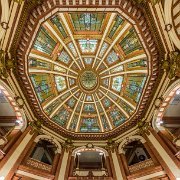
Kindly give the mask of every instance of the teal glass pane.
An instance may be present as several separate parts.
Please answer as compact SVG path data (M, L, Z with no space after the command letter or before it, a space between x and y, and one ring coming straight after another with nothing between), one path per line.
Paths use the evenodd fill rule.
M56 107L58 107L58 105L59 105L61 101L59 99L55 101L48 106L45 110L45 111L47 114L51 114Z
M117 15L114 21L114 24L110 32L108 37L110 38L114 37L113 36L116 32L120 25L122 25L124 21L119 15Z
M118 61L119 57L115 51L113 50L108 54L107 59L108 64L111 64L117 61Z
M77 124L78 120L78 116L76 115L74 115L72 119L72 121L70 125L69 130L74 131L75 131Z
M132 100L137 103L137 101L138 103L141 96L144 85L146 80L146 76L142 74L143 75L140 75L128 76L127 80L127 84L125 92L125 96L126 96Z
M128 33L123 39L120 43L120 45L126 55L131 53L137 50L141 50L142 48L142 47L136 34L134 29L132 29L134 28L130 29Z
M59 76L55 76L55 79L56 87L58 91L59 92L64 90L65 88L66 90L67 85L66 87L66 82L65 77Z
M127 63L127 67L128 69L135 68L143 67L147 67L147 60L143 59L139 59L141 60L136 60L129 63Z
M78 40L79 44L80 47L82 52L85 53L94 53L96 49L97 45L98 40L97 42L97 40L81 39L83 40Z
M49 98L54 96L53 94L51 80L50 76L43 74L31 74L30 77L35 90L37 96L40 102L41 103L45 101Z
M49 34L49 33L45 28L41 26L40 30L36 38L36 40L34 44L33 48L41 52L43 52L50 55L50 53L51 55L54 49L55 49L56 43L53 39Z
M50 70L51 68L51 64L47 62L40 60L39 60L35 58L31 58L27 61L29 62L29 66L30 68L45 69Z
M68 46L75 58L76 56L77 58L77 53L75 48L72 42L71 42L67 44L69 45Z
M98 123L98 122L97 118L82 118L81 122L80 131L81 132L99 132L100 130Z
M63 50L59 53L58 54L58 60L66 64L68 64L70 61L71 60L69 55L68 54L65 50Z
M105 116L106 115L102 115L101 118L102 124L105 131L109 131L110 129L109 125Z
M56 16L55 16L52 18L50 20L54 26L56 26L64 38L67 38L68 36L61 22L59 17L58 16L57 14Z
M85 104L83 110L85 110L83 111L87 113L94 112L95 112L95 109L94 104Z
M86 57L88 58L84 58L84 60L85 64L90 65L92 63L93 59L93 58Z
M116 127L120 125L125 122L126 118L125 117L120 111L119 109L115 108L109 112L109 116L110 116L113 122L113 125Z
M114 89L116 91L120 92L121 90L123 79L123 77L122 76L118 76L116 77L115 77L111 80L113 81L112 84L112 89Z
M70 15L74 28L75 31L101 31L103 22L105 18L106 14L104 13L70 13Z
M105 42L104 42L101 49L99 53L99 57L102 57L109 46L109 44L108 44Z
M61 108L56 115L52 117L52 120L59 124L60 126L65 127L70 117L70 112L68 111L63 107L61 107Z

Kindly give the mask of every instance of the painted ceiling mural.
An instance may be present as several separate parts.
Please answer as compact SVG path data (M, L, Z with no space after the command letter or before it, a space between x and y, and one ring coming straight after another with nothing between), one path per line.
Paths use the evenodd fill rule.
M118 14L109 12L105 13L99 12L71 12L67 13L58 13L43 23L40 27L28 58L28 73L37 98L44 112L50 120L55 122L60 126L70 131L84 133L96 133L107 132L112 130L126 122L133 116L137 109L147 83L149 72L149 64L148 59L141 42L138 33L133 26Z

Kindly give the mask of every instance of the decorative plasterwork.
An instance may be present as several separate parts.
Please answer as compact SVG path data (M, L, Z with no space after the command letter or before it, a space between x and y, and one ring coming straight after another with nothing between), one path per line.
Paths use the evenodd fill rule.
M109 137L115 136L120 133L121 133L134 126L135 122L137 122L141 115L146 105L148 99L151 93L158 74L158 65L157 58L158 60L158 55L155 43L151 34L149 28L148 22L143 15L142 11L135 6L131 1L101 1L102 6L100 11L110 11L117 12L121 14L123 13L124 18L128 19L134 26L137 32L139 32L141 42L145 48L145 51L148 57L151 62L151 72L147 86L143 91L143 97L141 97L140 102L138 106L138 110L134 116L128 121L114 130L107 133L92 134L90 133L86 134L82 133L75 133L68 131L54 123L48 120L44 113L42 113L42 109L37 101L37 97L35 95L31 85L30 84L25 71L24 60L25 58L27 61L27 52L29 52L32 43L31 39L35 38L34 30L36 33L41 23L44 19L40 19L43 17L47 17L45 19L51 16L51 10L54 14L59 11L63 12L63 11L67 12L68 11L72 12L74 9L67 9L67 7L71 7L71 5L82 8L80 11L84 11L83 6L86 6L86 1L80 2L82 1L62 1L61 5L59 1L55 2L50 0L45 2L40 6L39 6L32 11L30 15L25 28L24 28L20 43L17 51L18 73L20 76L20 80L26 89L26 96L30 97L29 101L37 117L44 121L44 125L50 128L64 136L81 139L86 138L92 139L97 138L105 139ZM86 11L91 11L99 5L100 1L91 1ZM94 98L96 98L98 94L94 94ZM107 5L108 3L108 7L104 8L103 6Z

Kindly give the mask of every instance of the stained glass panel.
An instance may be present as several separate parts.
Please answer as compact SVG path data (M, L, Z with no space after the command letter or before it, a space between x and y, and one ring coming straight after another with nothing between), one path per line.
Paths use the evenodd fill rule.
M109 123L108 125L107 120L104 114L103 116L102 114L101 118L102 124L105 131L106 131L110 130Z
M37 96L40 102L41 103L45 101L49 98L54 96L52 89L52 83L51 85L52 80L51 80L50 76L49 76L45 74L31 74L30 77L35 90Z
M117 15L114 21L114 24L109 34L109 38L112 38L115 33L120 26L121 25L123 24L124 20L118 15Z
M119 109L115 108L109 112L109 114L112 120L115 127L119 126L120 125L124 122L125 122L126 119L120 111Z
M92 63L93 59L94 58L92 58L86 57L88 58L84 58L85 64L90 65Z
M55 71L64 72L65 74L66 70L65 69L59 66L55 65L54 64L54 69Z
M71 60L69 55L68 54L65 50L63 50L59 53L58 54L58 60L62 61L63 63L68 64L70 61Z
M120 92L121 90L123 79L123 77L121 76L116 76L118 77L114 77L112 80L112 89L114 89L116 91Z
M29 67L32 68L47 69L51 69L51 64L47 62L33 58L30 58L29 61Z
M83 40L78 40L81 50L83 53L94 53L96 49L97 45L97 42L99 41L92 39L88 40L90 39L81 39Z
M104 42L101 48L99 55L99 57L102 57L109 46L109 44L108 44L105 42Z
M70 15L74 28L75 31L101 31L103 21L104 21L106 14L104 13L70 13Z
M41 52L43 52L50 55L50 53L51 55L56 45L56 43L52 37L50 36L48 31L47 31L42 25L38 34L35 42L33 48Z
M77 125L78 117L77 115L74 115L72 119L72 121L70 125L69 130L75 131L76 125Z
M135 68L143 67L147 67L147 60L143 59L141 59L139 60L133 61L129 63L127 63L127 67L128 69Z
M80 131L81 132L99 132L100 130L98 123L98 122L97 118L82 118L81 122Z
M52 120L59 124L60 126L65 127L67 123L69 118L70 118L70 112L68 111L63 107L61 107L61 108L56 115L52 117Z
M88 113L93 112L95 112L95 108L94 104L86 104L85 103L84 108L83 110Z
M121 65L119 66L118 66L110 70L111 73L120 72L124 70L122 69L124 69L122 65Z
M66 90L66 81L64 77L60 76L55 76L55 79L56 87L58 91L59 92L64 90L65 88Z
M123 39L120 43L120 45L126 55L131 53L137 50L141 50L142 48L142 47L139 41L134 29L132 29L134 28L130 29L128 33Z
M56 16L55 16L49 20L54 24L52 25L55 25L56 26L64 38L67 38L68 37L66 32L61 22L59 17L58 16L57 14Z
M108 64L111 64L115 62L119 59L119 57L115 51L113 50L108 54L107 59Z
M125 96L126 96L132 100L133 100L137 103L139 100L141 96L144 85L146 80L146 76L142 74L143 75L136 75L128 76L127 86L126 87Z
M77 58L77 53L73 43L71 42L67 44L69 45L68 46L75 58L76 56Z

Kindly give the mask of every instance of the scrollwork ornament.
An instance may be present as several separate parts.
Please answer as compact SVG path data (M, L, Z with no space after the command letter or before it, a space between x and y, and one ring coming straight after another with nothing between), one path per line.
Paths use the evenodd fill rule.
M149 2L153 5L155 5L161 1L162 0L132 0L140 4L143 3L148 3Z
M176 78L174 77L180 77L180 53L177 51L173 51L169 53L167 57L162 63L162 70L163 68L165 72L167 72L169 79L173 80L174 79Z
M145 121L141 121L143 120L139 121L137 124L139 129L139 134L141 135L145 134L149 135L149 131L150 123Z
M32 132L39 132L37 133L41 132L41 128L43 123L42 120L36 120L29 123L29 124L32 128Z
M9 59L8 53L1 49L0 52L0 76L3 80L4 79L8 78L10 70L13 69L14 69L15 66L14 61L15 63L14 59L10 58Z
M62 145L64 149L65 147L66 152L71 151L73 151L71 150L75 147L73 143L72 139L66 139L65 143L63 144Z

